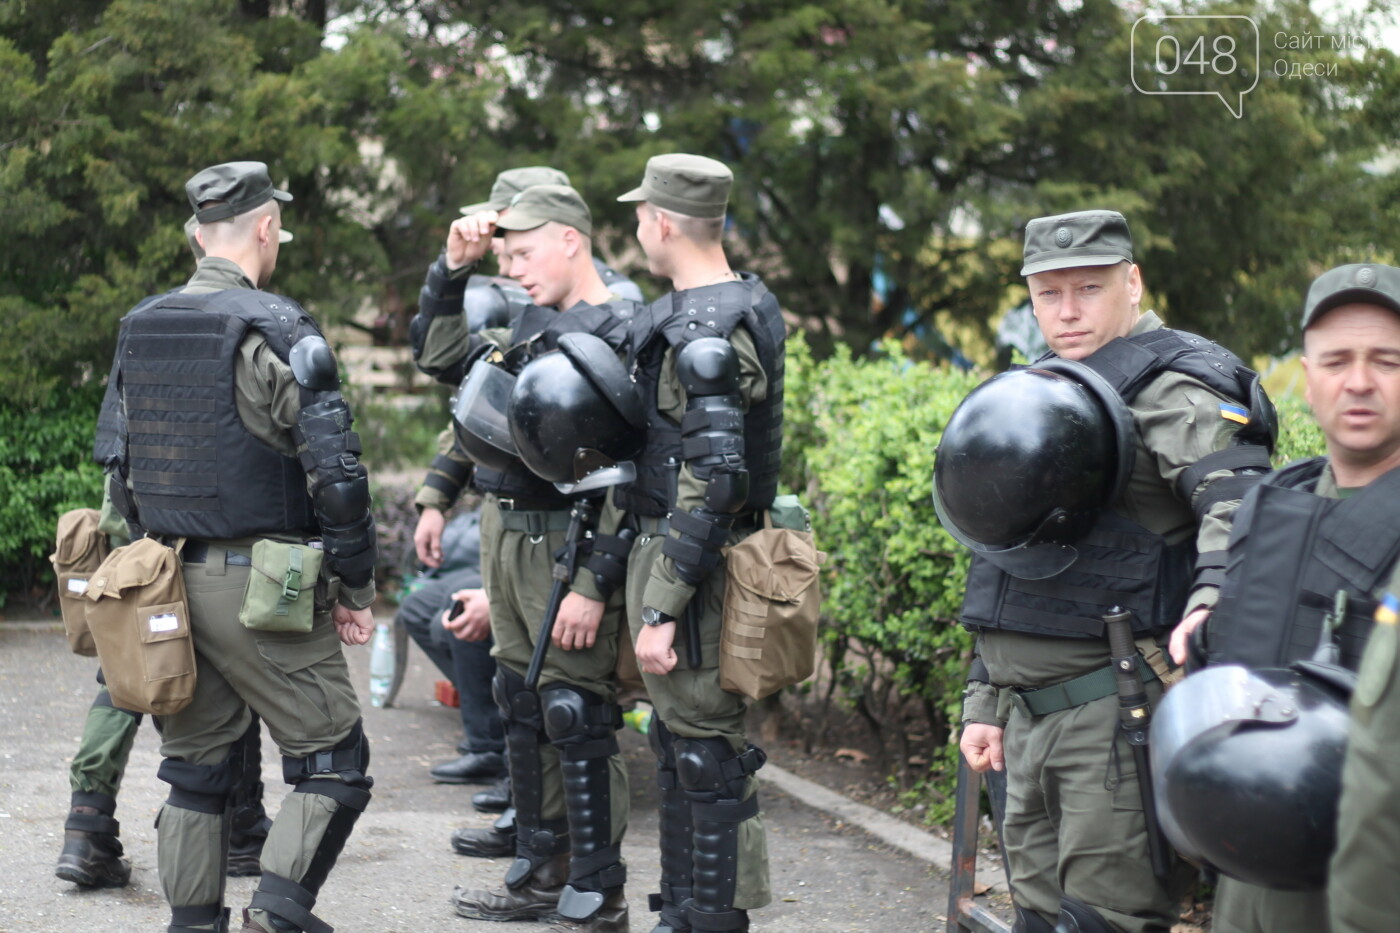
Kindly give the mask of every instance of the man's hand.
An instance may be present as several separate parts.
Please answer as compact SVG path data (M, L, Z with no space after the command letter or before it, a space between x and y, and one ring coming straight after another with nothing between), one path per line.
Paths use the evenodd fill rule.
M332 609L332 618L339 637L343 644L349 646L366 644L370 639L374 631L375 625L372 612L369 608L359 609L352 609L337 603Z
M445 247L445 260L449 272L480 260L490 248L492 239L499 216L497 212L488 210L456 219L451 225Z
M463 610L453 617L451 607L443 613L441 620L443 627L452 633L458 640L469 641L482 641L490 635L490 614L489 603L484 590L479 588L460 590L452 594L451 598L454 605L462 602Z
M1201 607L1190 612L1172 632L1169 642L1169 652L1172 659L1178 666L1184 665L1188 659L1189 649L1189 640L1192 632L1208 619L1211 613L1211 608Z
M1004 771L1004 758L1002 741L1004 730L1000 727L981 723L969 722L964 725L959 745L960 750L973 771L980 773L990 769L997 771Z
M604 603L571 591L566 595L561 604L552 633L552 644L564 650L575 650L591 648L595 643L597 633L605 607Z
M677 627L677 623L673 621L656 626L644 625L638 635L635 644L635 650L639 667L643 673L662 675L669 673L677 664L678 658L673 646Z
M430 568L440 568L442 561L441 541L445 525L445 516L441 510L429 507L423 507L414 534L414 542L417 556L419 561Z

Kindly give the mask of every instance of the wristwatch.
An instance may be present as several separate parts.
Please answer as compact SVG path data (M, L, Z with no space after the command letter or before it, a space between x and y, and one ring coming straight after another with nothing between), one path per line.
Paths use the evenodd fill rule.
M656 627L675 621L675 617L669 615L651 607L644 607L641 612L641 619L644 625Z

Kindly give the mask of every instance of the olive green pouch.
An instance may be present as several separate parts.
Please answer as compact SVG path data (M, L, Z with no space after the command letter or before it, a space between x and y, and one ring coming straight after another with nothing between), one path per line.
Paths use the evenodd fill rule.
M262 539L252 545L252 567L238 619L248 629L294 633L306 633L312 630L315 614L315 589L320 573L323 554L321 550L305 545Z

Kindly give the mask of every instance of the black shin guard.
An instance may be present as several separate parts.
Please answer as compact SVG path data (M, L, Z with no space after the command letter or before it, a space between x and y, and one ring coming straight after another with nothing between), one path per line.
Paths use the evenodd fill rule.
M545 738L543 717L538 694L526 688L523 676L503 665L499 665L493 683L493 694L504 720L512 797L516 813L516 858L505 875L505 884L512 889L520 888L531 878L537 869L558 854L569 851L568 819L544 820L542 816L543 796L543 772L539 749Z
M653 717L649 730L652 747L657 757L657 779L659 791L660 833L660 893L648 896L651 911L659 912L661 924L677 931L690 928L683 905L692 897L692 853L694 829L691 813L691 803L678 779L673 735L657 717Z
M255 840L265 840L271 824L263 805L264 785L261 779L261 733L259 717L253 715L248 729L237 745L235 753L242 757L242 774L230 793L232 811L231 820L231 846L238 847L250 844Z
M1060 911L1053 933L1115 933L1113 929L1094 908L1072 897L1063 896L1060 905Z
M680 782L690 802L694 828L692 862L693 894L686 906L686 916L692 931L740 931L748 929L747 912L733 907L738 883L739 825L759 813L757 793L744 798L749 776L760 768L767 758L760 749L751 746L737 755L729 741L721 737L675 739L675 751Z
M587 921L601 909L610 893L623 887L626 876L619 843L613 843L611 776L610 759L620 751L615 734L621 723L620 709L596 694L569 684L554 683L540 691L546 734L559 751L571 843L570 878L560 897L558 913L568 920Z

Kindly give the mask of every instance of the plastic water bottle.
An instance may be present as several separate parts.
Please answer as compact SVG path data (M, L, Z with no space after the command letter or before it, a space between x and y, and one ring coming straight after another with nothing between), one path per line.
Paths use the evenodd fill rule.
M651 707L638 704L634 709L623 712L624 723L639 733L648 734L653 712Z
M393 633L388 622L381 621L377 623L371 643L371 652L369 665L370 675L369 693L371 705L375 707L383 707L390 691L395 669L395 654Z

